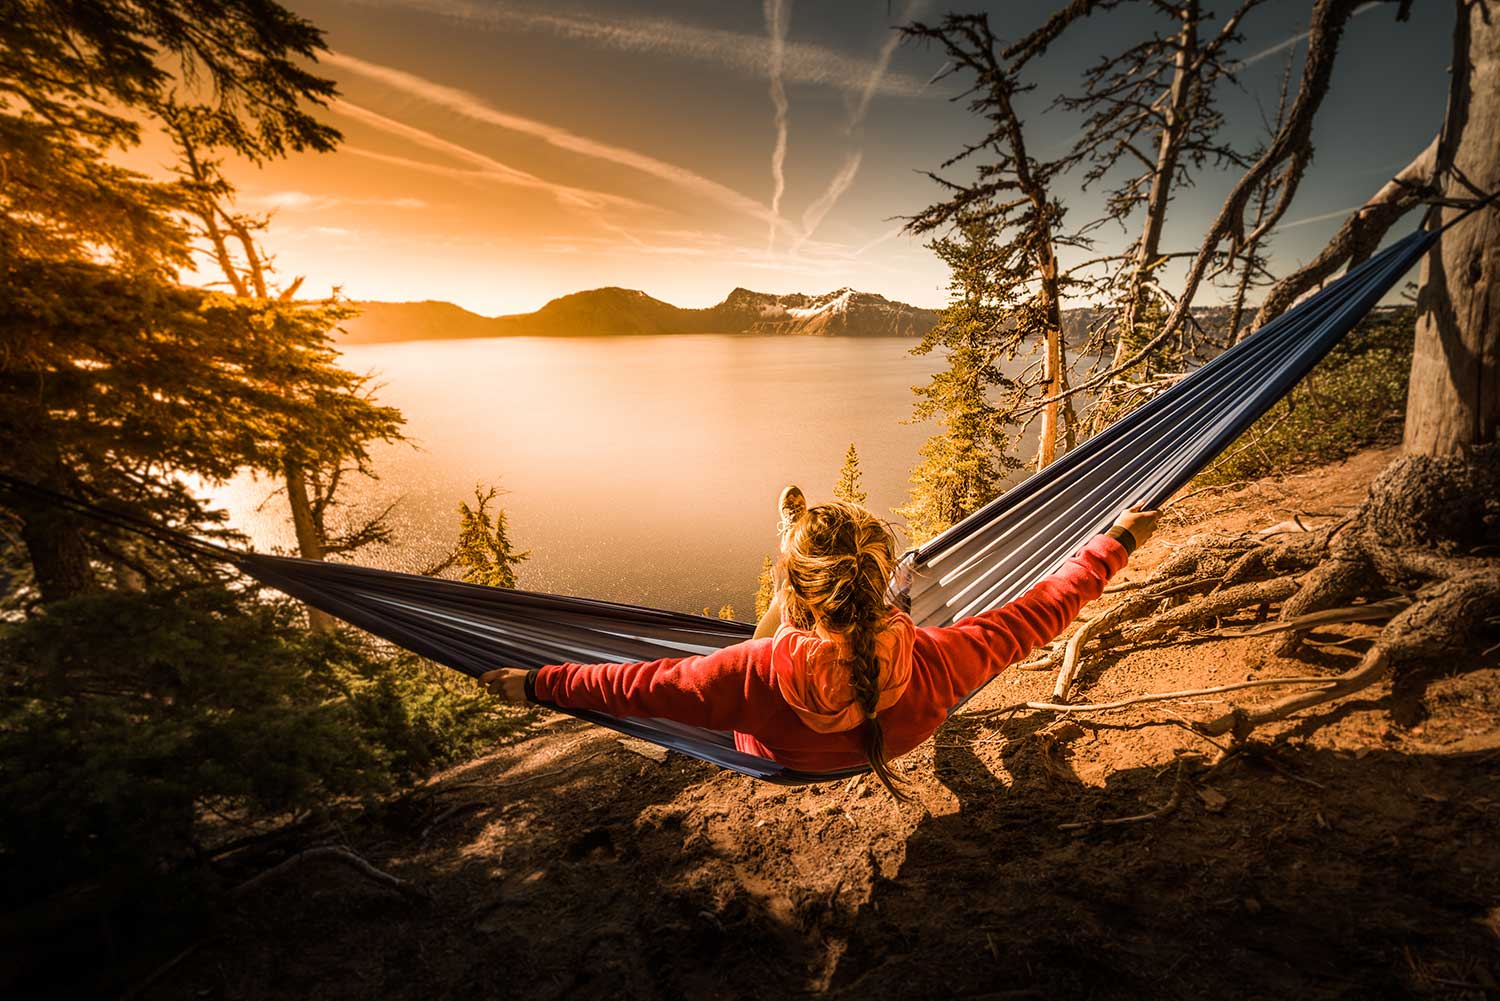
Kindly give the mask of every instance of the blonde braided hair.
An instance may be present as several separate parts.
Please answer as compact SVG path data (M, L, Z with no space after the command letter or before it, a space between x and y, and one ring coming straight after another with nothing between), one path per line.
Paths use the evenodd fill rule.
M886 525L868 510L851 503L835 501L788 513L780 564L782 610L787 622L800 629L811 630L820 625L828 632L842 636L848 645L851 682L864 715L864 751L877 778L897 799L910 800L891 771L886 758L883 728L877 716L879 669L875 641L891 610L885 596L894 565L894 539Z

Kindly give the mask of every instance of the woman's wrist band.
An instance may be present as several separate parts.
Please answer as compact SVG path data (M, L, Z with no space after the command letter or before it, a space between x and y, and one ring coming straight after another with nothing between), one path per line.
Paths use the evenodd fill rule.
M1128 528L1117 524L1110 528L1105 534L1119 542L1126 549L1127 555L1132 555L1137 547L1137 541Z
M535 684L536 677L538 673L538 669L531 669L526 672L523 683L525 699L529 702L536 703Z

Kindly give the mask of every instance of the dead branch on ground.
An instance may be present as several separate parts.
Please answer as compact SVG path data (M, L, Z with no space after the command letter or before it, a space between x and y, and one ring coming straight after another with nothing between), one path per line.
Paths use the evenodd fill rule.
M1124 817L1108 818L1099 820L1071 822L1058 825L1058 830L1084 830L1108 826L1114 826L1151 821L1168 815L1174 812L1180 804L1185 790L1191 783L1187 775L1186 763L1185 759L1179 759L1171 795L1167 802L1157 808L1146 813Z
M431 897L429 892L413 883L379 869L351 850L337 846L320 846L301 851L275 866L235 887L231 895L241 897L311 861L327 861L339 863L368 880L410 899L426 901Z

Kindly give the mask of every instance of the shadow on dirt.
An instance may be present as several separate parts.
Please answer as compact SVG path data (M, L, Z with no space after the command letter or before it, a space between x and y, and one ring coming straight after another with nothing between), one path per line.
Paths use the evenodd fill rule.
M1147 822L1068 833L1059 823L1149 812L1171 798L1173 766L1114 771L1101 791L1070 784L1056 745L1033 719L1001 728L1010 741L997 769L975 753L984 731L974 723L950 723L935 759L936 778L959 798L956 812L926 818L908 838L905 861L893 876L878 880L853 924L831 996L869 998L963 997L1314 998L1421 996L1494 997L1500 972L1500 844L1491 832L1500 832L1500 752L1417 756L1385 751L1355 754L1283 745L1268 750L1274 770L1249 759L1228 764L1206 800L1189 792L1174 814Z
M605 744L596 759L543 782L507 788L505 774L460 776L467 797L418 818L392 813L346 833L365 856L432 891L431 904L415 905L339 871L314 871L267 889L209 924L203 936L50 978L53 997L74 976L134 985L171 958L178 960L133 998L682 998L1203 998L1494 997L1500 970L1500 751L1422 755L1378 747L1344 751L1303 742L1295 727L1263 757L1232 761L1207 786L1189 786L1173 814L1142 823L1063 832L1059 824L1150 812L1173 793L1173 757L1142 751L1193 742L1156 724L1081 727L1035 716L990 727L979 717L953 720L921 754L912 777L927 808L901 808L860 780L793 791L760 785L673 756L661 765ZM1151 762L1112 770L1113 761Z

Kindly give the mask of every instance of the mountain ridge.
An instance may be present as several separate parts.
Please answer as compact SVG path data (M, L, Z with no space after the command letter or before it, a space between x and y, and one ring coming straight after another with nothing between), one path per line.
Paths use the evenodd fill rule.
M352 303L361 313L343 324L342 344L369 344L419 340L519 336L633 336L690 333L714 333L792 336L920 337L935 325L941 311L925 309L845 287L821 295L761 293L737 286L717 305L704 308L679 308L638 290L609 286L556 297L534 312L486 317L440 299L411 302L362 301Z

